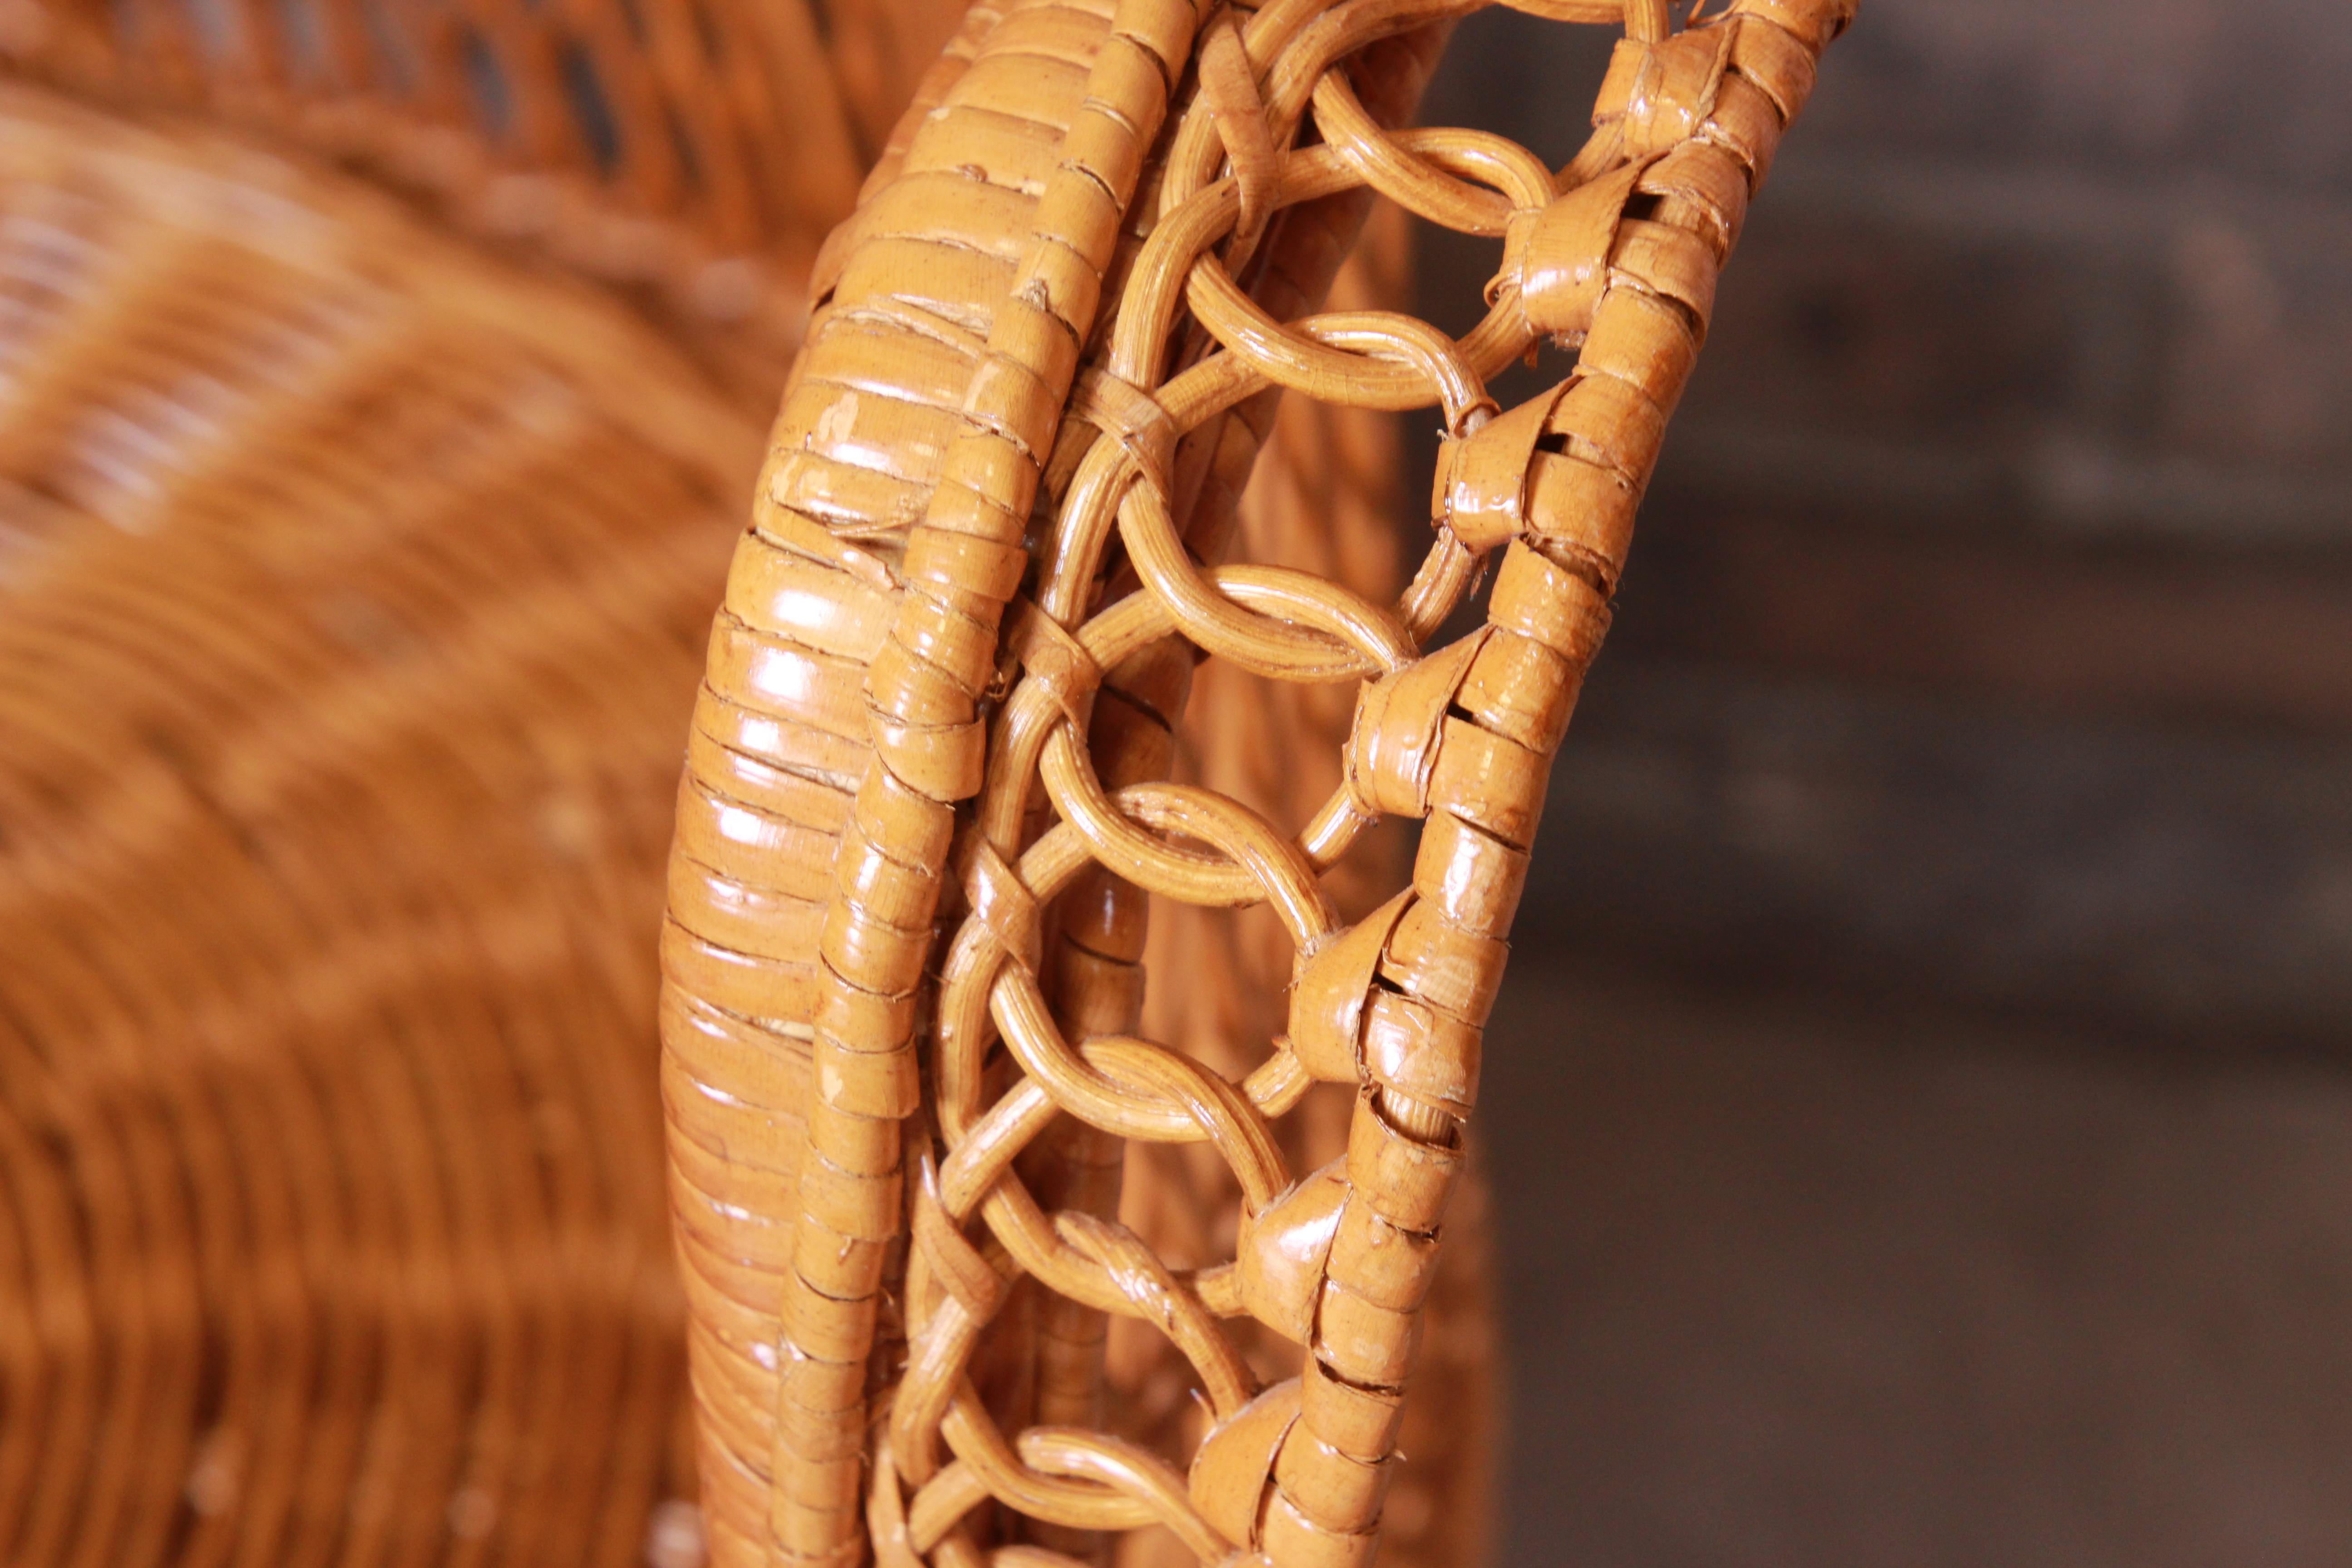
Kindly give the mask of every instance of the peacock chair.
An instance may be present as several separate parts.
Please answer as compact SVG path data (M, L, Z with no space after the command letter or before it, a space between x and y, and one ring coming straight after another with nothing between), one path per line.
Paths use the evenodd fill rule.
M1583 149L1562 169L1478 131L1402 129L1451 26L1484 0L1273 0L1254 11L1168 0L981 0L816 259L811 317L716 621L681 793L664 944L664 1074L712 1552L721 1564L1055 1568L1102 1558L1353 1568L1427 1517L1412 1489L1465 1450L1403 1436L1444 1343L1430 1308L1456 1232L1483 1026L1500 980L1551 758L1603 631L1642 493L1708 323L1718 270L1853 0L1738 0L1673 27L1663 0L1510 0L1549 19L1622 26ZM1435 409L1444 428L1420 564L1396 591L1237 528L1237 505L1286 389L1318 410ZM1482 322L1458 341L1409 316L1324 299L1374 199L1500 247ZM1551 356L1557 382L1506 413L1486 390L1505 366ZM1381 823L1419 822L1410 876L1382 886ZM1190 960L1213 929L1245 961L1205 979ZM1253 747L1278 752L1273 788L1248 767ZM1440 1489L1444 1520L1475 1505Z
M713 1498L747 1496L718 1424L733 1395L715 1355L740 1319L680 1281L713 1266L689 1175L674 1238L664 1183L656 967L664 870L706 637L807 308L809 275L907 103L960 73L953 10L915 0L813 9L791 0L457 6L414 0L0 0L0 1560L9 1563L697 1563L705 1553L694 1431ZM1397 588L1389 416L1303 404L1285 411L1235 524L1241 548L1386 596ZM1416 1465L1391 1503L1392 1562L1473 1563L1484 1527L1489 1303L1473 1205L1457 1205L1427 1353L1453 1363L1462 1397L1417 1415ZM1343 693L1210 667L1179 771L1280 817L1328 785L1352 708ZM1149 1000L1147 1027L1232 1073L1278 1019L1286 964L1249 926L1175 909L1152 930L1152 963L1197 983ZM1161 1248L1230 1244L1225 1169L1201 1147L1142 1149L1126 1185L1129 1221ZM1115 1340L1104 1376L1138 1441L1183 1441L1190 1376L1150 1335ZM1337 294L1366 308L1403 299L1402 228L1390 222L1342 269ZM1376 833L1327 885L1351 915L1378 904L1408 845ZM1304 1169L1339 1147L1338 1100L1286 1121L1281 1146ZM689 1318L703 1398L687 1388Z

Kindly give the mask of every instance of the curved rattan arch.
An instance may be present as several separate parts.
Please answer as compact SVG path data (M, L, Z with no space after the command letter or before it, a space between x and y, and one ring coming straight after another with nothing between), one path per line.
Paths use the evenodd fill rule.
M1672 31L1664 1L1528 0L1539 16L1624 26L1583 152L1557 173L1498 137L1400 129L1449 25L1475 0L1279 0L1251 13L1160 0L1012 0L975 7L852 220L827 241L814 315L719 619L684 791L665 946L670 1122L716 1544L723 1561L1039 1565L1087 1555L1093 1531L1162 1528L1202 1560L1356 1565L1373 1552L1428 1289L1549 765L1594 650L1664 425L1705 334L1717 268L1851 0L1743 0ZM1427 556L1393 605L1276 565L1224 563L1233 507L1281 389L1339 405L1440 408L1446 426ZM1195 662L1205 656L1282 682L1360 684L1339 788L1307 821L1278 825L1214 791L1163 782ZM1286 1026L1238 1079L1139 1037L1146 899L1275 910L1296 951ZM1315 311L1373 194L1436 224L1504 241L1485 322L1460 341L1385 311ZM1241 1194L1234 1257L1165 1259L1116 1219L1120 1141L1211 1147ZM1208 1426L1190 1456L1152 1451L1102 1428L1103 1318L1150 1324L1189 1363ZM1423 823L1411 886L1345 923L1321 879L1381 816ZM1317 1082L1356 1094L1344 1156L1314 1173L1288 1169L1272 1127ZM1548 341L1578 351L1565 381L1507 414L1486 398L1486 378ZM1291 1341L1297 1375L1265 1384L1223 1327L1244 1317ZM1424 646L1490 573L1482 626L1444 648Z

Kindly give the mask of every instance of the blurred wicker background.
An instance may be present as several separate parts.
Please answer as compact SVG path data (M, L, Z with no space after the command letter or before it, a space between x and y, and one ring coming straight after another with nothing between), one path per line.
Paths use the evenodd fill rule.
M2327 0L1870 0L1760 202L1649 499L1612 630L1558 766L1482 1109L1496 1179L1514 1397L1502 1560L1512 1563L1933 1568L2342 1563L2352 1526L2352 20ZM1483 16L1464 28L1428 112L1500 119L1543 148L1542 85L1598 71L1540 28ZM1459 298L1444 253L1423 255L1431 303Z
M764 414L803 318L803 281L826 233L847 213L892 124L965 7L952 0L0 0L0 66L144 118L247 131L266 144L308 151L391 184L472 236L625 289Z

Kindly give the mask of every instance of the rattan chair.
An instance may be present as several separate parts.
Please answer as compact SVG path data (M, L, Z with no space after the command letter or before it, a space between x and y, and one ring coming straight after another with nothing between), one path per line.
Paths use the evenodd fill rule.
M1105 1552L1301 1568L1360 1568L1425 1454L1400 1438L1465 1154L1481 1043L1554 752L1604 627L1636 507L1711 313L1717 272L1852 0L1743 0L1673 30L1664 1L1513 0L1553 20L1623 26L1583 152L1559 172L1496 136L1402 125L1452 23L1480 0L1276 0L1252 12L1158 0L982 0L818 259L812 319L714 631L680 804L665 945L665 1074L713 1549L723 1563L1053 1568ZM1439 409L1445 429L1421 567L1393 599L1306 562L1234 551L1235 505L1283 389L1335 407ZM1406 315L1318 306L1375 194L1426 220L1502 242L1485 321L1458 342ZM1197 663L1339 695L1347 737L1268 802L1179 777L1180 733L1245 711ZM1242 1038L1154 1040L1154 994L1174 986L1182 1014L1224 1002L1150 945L1152 902L1249 913L1286 951L1267 979L1286 993ZM1145 1235L1120 1187L1131 1143L1182 1152L1199 1171L1183 1224ZM1410 884L1373 908L1344 907L1332 879L1380 822L1421 822ZM1486 391L1504 365L1556 346L1563 380L1507 413ZM1118 1382L1157 1345L1198 1405L1171 1413ZM1341 1147L1309 1161L1295 1124L1337 1096ZM1432 646L1485 584L1476 629Z
M691 1563L702 1552L683 1363L686 1327L662 1186L653 1021L661 871L707 624L805 310L807 272L955 16L903 0L814 16L798 5L98 5L0 0L0 1561L28 1564L345 1561ZM1244 547L1390 593L1391 442L1379 416L1289 412L1242 519ZM1433 1412L1394 1532L1404 1561L1473 1562L1483 1525L1488 1306L1475 1243L1431 1310L1465 1396ZM1225 722L1188 741L1184 769L1280 815L1348 723L1331 695L1212 670L1202 690ZM1150 1027L1216 1061L1266 1028L1264 944L1180 914L1154 931L1155 960L1202 983L1154 999ZM1131 1219L1169 1247L1219 1222L1223 1168L1165 1148L1129 1182ZM1130 1431L1174 1441L1191 1406L1181 1364L1136 1339L1108 1367ZM1391 229L1339 285L1366 305L1402 297ZM1342 905L1370 908L1404 847L1395 837L1360 854ZM1318 1163L1339 1127L1286 1128L1296 1158Z

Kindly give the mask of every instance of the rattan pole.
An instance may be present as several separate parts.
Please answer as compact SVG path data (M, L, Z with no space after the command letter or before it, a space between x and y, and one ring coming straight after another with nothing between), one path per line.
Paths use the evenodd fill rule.
M783 1323L795 1353L780 1382L777 1471L802 1461L800 1412L835 1414L861 1400L885 1246L900 1223L898 1118L915 1110L914 1008L953 825L951 805L980 788L985 734L979 701L994 677L997 618L1021 580L1028 512L1118 237L1123 212L1166 107L1169 80L1181 69L1196 17L1181 0L1124 0L1114 14L1022 242L1010 294L992 307L984 347L960 410L965 426L949 447L924 517L908 535L904 565L907 590L865 683L875 751L835 865L835 890L823 932L808 1149L800 1170L801 1226L794 1238ZM823 1557L857 1550L859 1472L855 1455L834 1463L845 1485L811 1500L777 1489L778 1540ZM1082 11L1026 13L1033 30L1083 28Z

